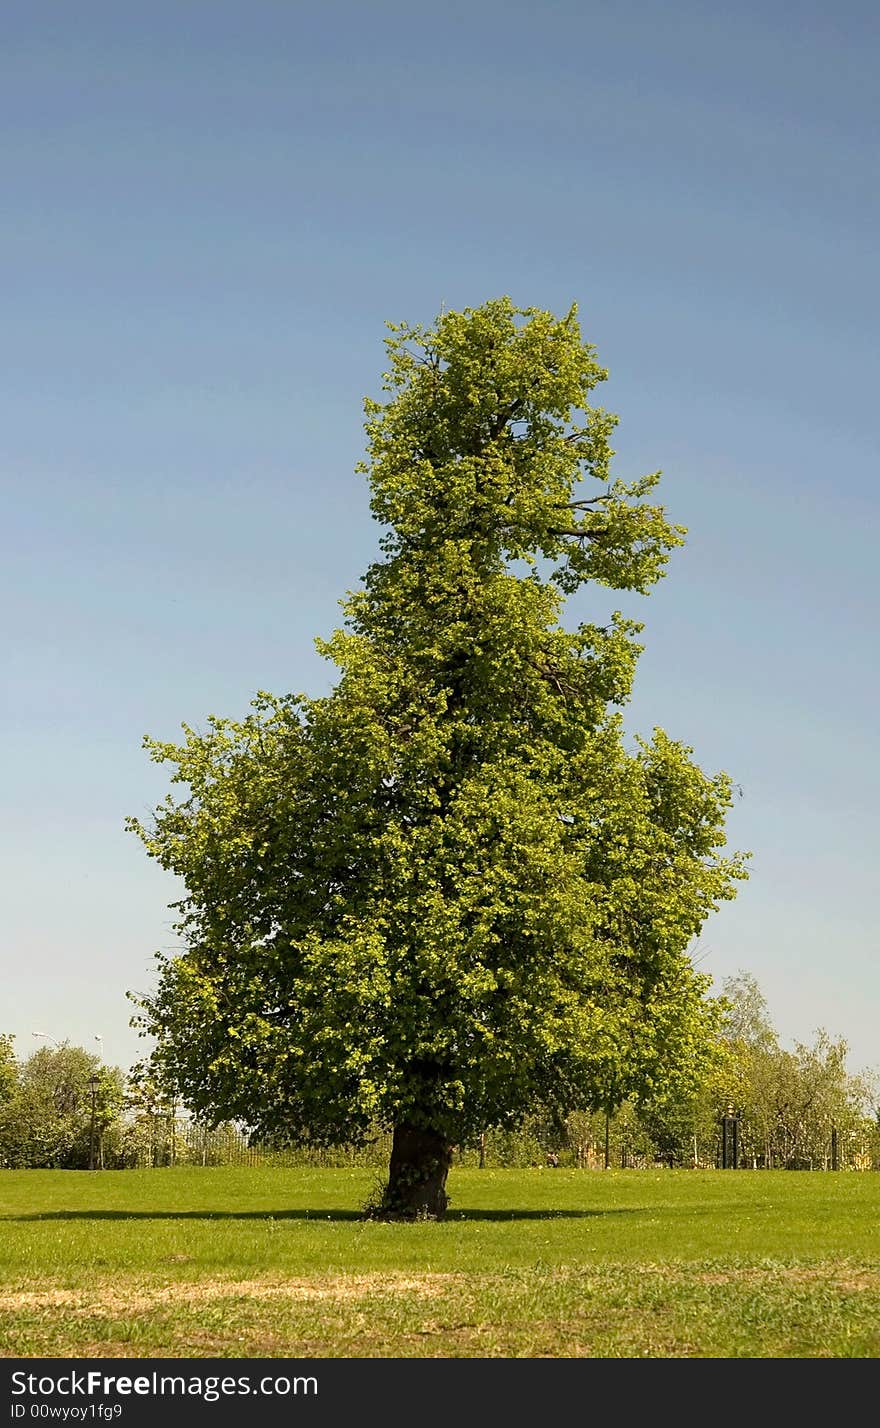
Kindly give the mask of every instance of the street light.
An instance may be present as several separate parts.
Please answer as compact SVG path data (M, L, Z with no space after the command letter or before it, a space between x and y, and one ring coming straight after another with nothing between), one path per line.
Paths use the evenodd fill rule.
M94 1146L95 1089L93 1083L97 1083L98 1078L95 1072L90 1079L90 1085L92 1085L92 1143ZM99 1150L98 1161L101 1169L104 1169L103 1146L103 1128L99 1138ZM99 1057L102 1061L103 1055L103 1038L101 1034L94 1034L95 1041L99 1043ZM95 1168L94 1163L94 1148L92 1154L93 1168Z
M89 1078L89 1083L91 1094L91 1113L90 1136L89 1170L94 1171L96 1167L95 1162L95 1140L96 1118L96 1094L100 1079L98 1075L93 1073Z

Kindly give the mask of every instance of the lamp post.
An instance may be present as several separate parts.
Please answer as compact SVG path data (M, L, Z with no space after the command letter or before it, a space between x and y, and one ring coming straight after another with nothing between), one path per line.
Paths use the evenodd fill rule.
M102 1127L98 1139L98 1168L104 1170L104 1127ZM99 1043L99 1056L102 1061L103 1055L103 1038L101 1034L94 1034L95 1041Z
M32 1031L32 1036L36 1038L40 1038L48 1040L51 1044L57 1048L61 1045L52 1037L47 1033L36 1031Z
M94 1171L96 1167L95 1160L96 1102L96 1094L100 1079L98 1075L94 1073L89 1078L89 1085L91 1093L90 1151L89 1156L89 1170Z
M97 1168L102 1171L104 1167L104 1127L101 1127L97 1141ZM99 1046L99 1054L102 1062L104 1057L104 1039L98 1030L94 1034L94 1038Z
M735 1113L733 1105L728 1105L726 1114L721 1117L721 1165L723 1169L739 1169L739 1116Z

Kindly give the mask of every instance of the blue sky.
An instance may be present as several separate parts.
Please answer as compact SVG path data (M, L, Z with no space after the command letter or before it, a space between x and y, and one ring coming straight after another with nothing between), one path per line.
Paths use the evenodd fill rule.
M122 828L126 814L146 815L167 787L139 746L143 732L173 739L181 721L243 712L256 689L324 691L333 675L311 647L339 621L337 602L377 553L364 480L352 470L363 451L361 397L378 393L385 320L420 319L499 295L562 312L577 300L584 332L612 373L601 400L620 414L617 473L625 478L663 467L663 500L691 535L650 600L599 594L571 602L571 620L621 606L647 624L630 728L662 726L743 786L730 822L731 843L753 850L751 882L705 928L697 954L718 980L744 967L758 978L786 1044L823 1027L850 1040L853 1068L879 1064L880 963L874 908L878 844L877 437L878 10L870 4L497 3L295 5L281 0L37 4L7 12L0 70L3 314L0 432L3 801L3 1028L29 1054L35 1030L94 1047L124 1066L140 1052L123 992L151 985L153 950L172 947L172 883Z

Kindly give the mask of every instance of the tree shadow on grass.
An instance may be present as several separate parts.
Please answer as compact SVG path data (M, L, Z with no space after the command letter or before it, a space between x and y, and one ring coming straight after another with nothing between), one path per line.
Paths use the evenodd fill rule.
M102 1209L63 1210L0 1215L0 1221L13 1222L106 1221L183 1221L194 1220L217 1221L264 1221L365 1222L368 1218L361 1210L341 1209L290 1209L237 1211L213 1210L116 1210ZM644 1213L641 1207L613 1208L603 1209L451 1209L446 1215L446 1223L469 1221L507 1222L605 1218L612 1216Z

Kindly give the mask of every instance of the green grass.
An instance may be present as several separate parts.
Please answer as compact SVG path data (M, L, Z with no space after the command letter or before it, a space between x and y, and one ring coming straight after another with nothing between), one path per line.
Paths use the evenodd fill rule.
M535 1357L880 1357L880 1174L705 1172L452 1171L450 1216L444 1224L381 1224L359 1218L376 1174L361 1170L179 1168L174 1170L103 1173L0 1171L0 1351L4 1356L279 1357Z

